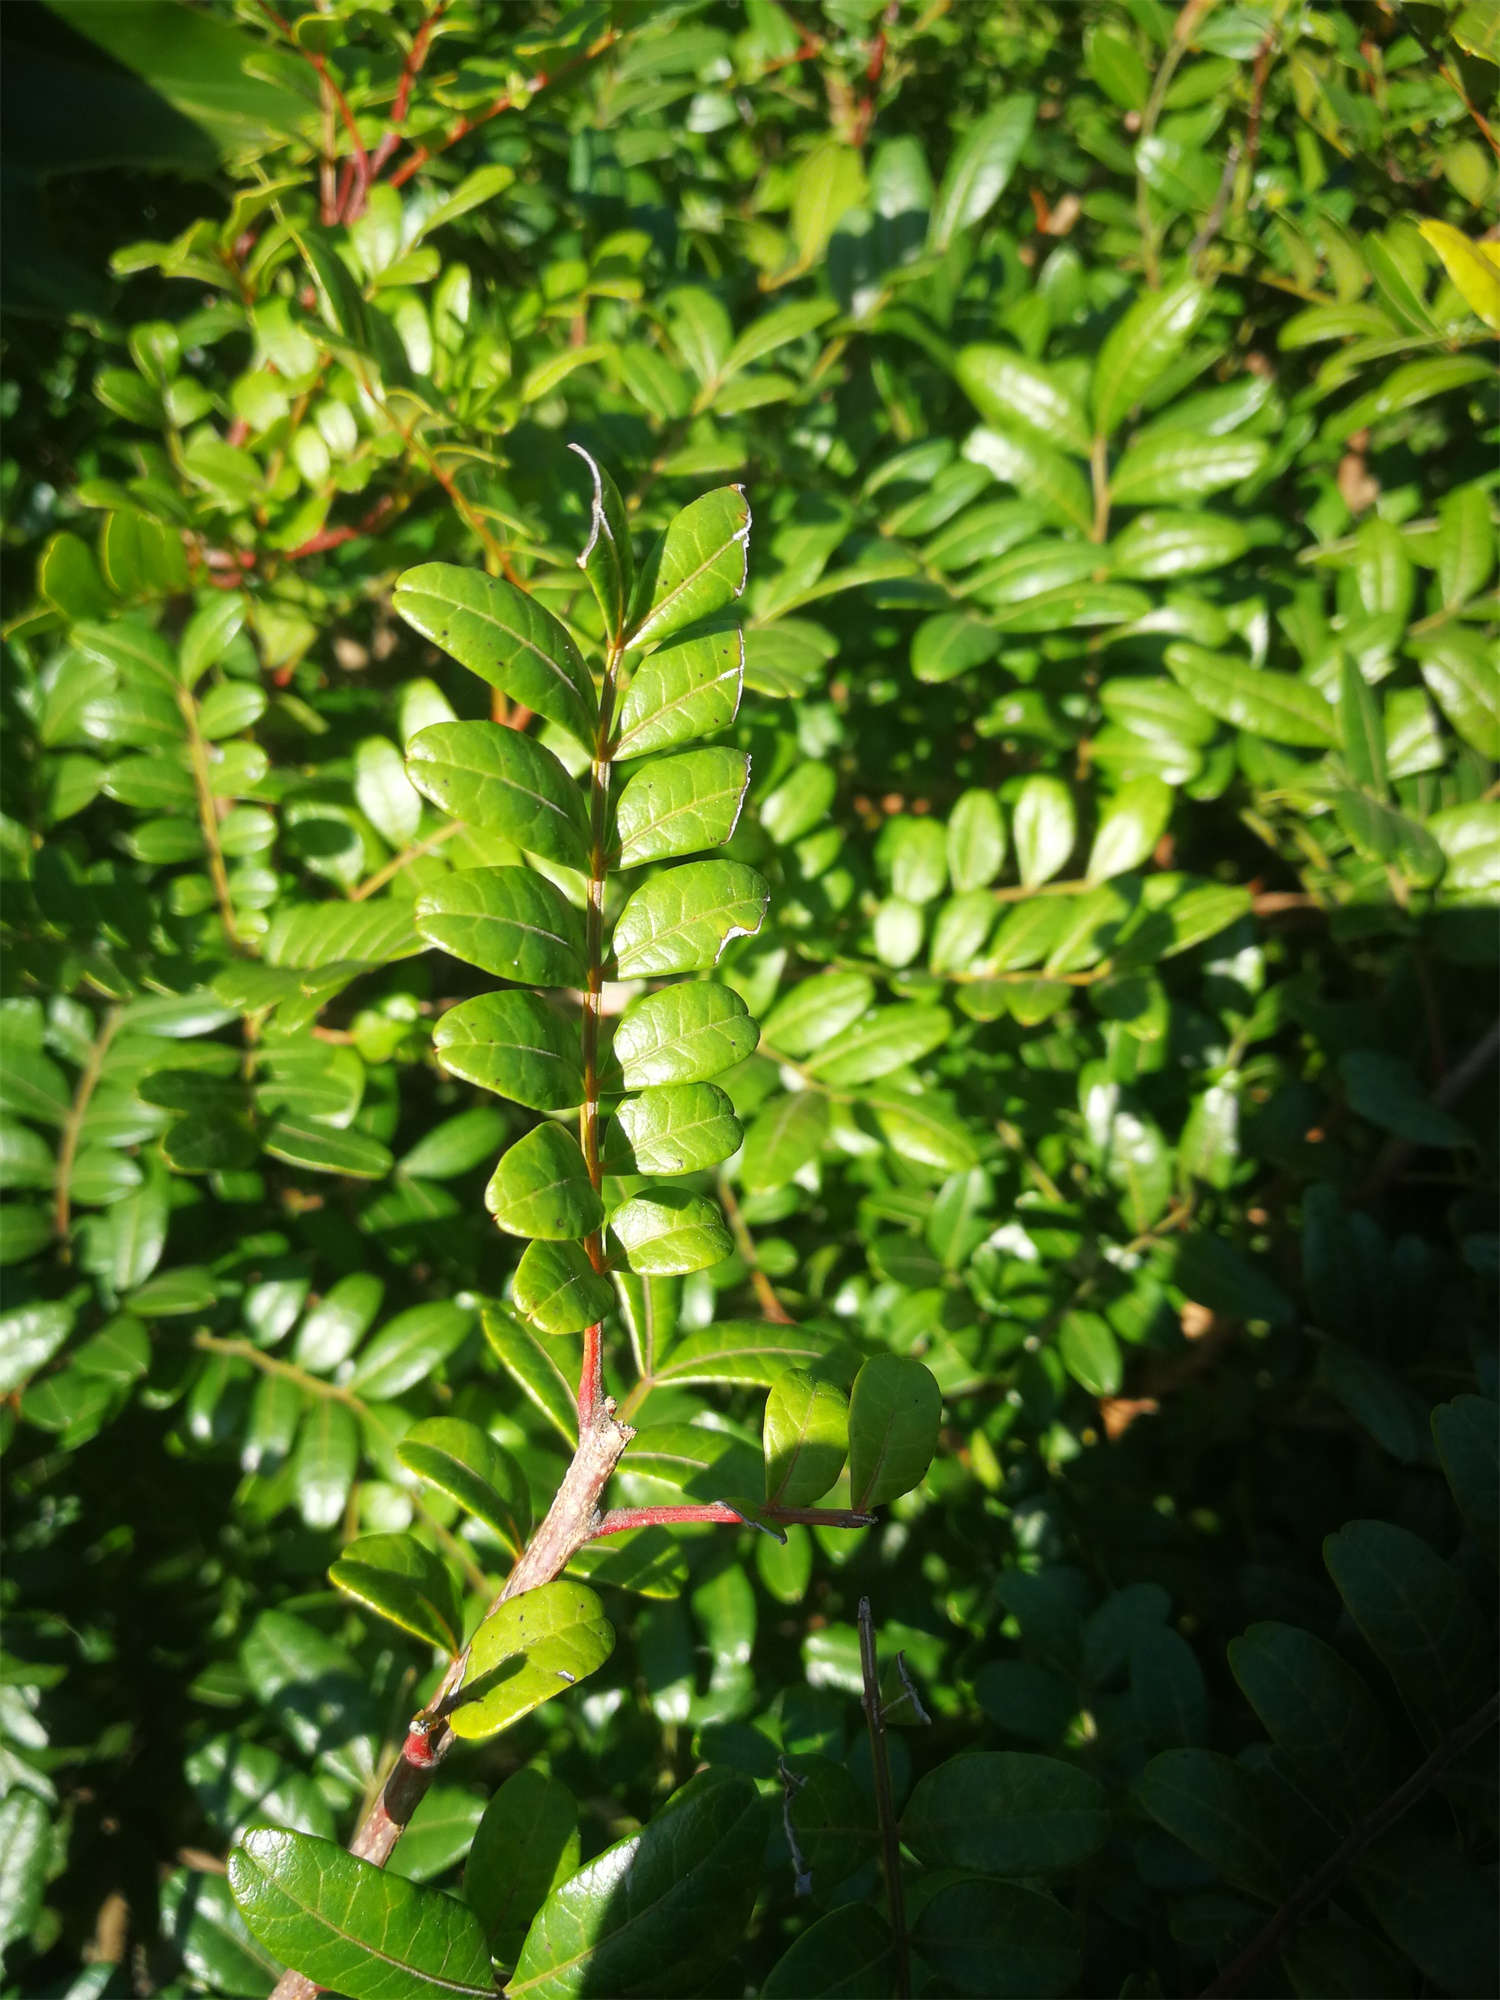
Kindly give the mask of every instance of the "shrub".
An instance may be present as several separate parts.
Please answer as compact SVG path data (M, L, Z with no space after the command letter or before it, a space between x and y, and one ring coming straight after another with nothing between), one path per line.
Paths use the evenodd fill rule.
M340 1L316 13L56 0L11 28L13 79L109 108L109 121L25 152L10 294L8 337L2 1341L9 1558L0 1849L8 1991L531 1995L1491 1991L1494 1980L1495 1293L1493 1092L1500 684L1495 665L1495 162L1482 114L1497 51L1482 6L1384 15L1139 0L948 10L853 0L489 10Z

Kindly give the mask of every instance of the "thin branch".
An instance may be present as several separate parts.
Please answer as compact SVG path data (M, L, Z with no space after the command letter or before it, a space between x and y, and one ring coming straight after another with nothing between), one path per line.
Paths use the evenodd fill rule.
M378 177L380 170L399 144L401 136L399 129L406 115L414 82L425 63L433 29L445 10L446 0L439 0L418 28L404 63L396 95L389 113L389 128L370 157L370 170L372 177Z
M554 86L570 74L590 62L618 39L618 29L607 29L583 51L551 74L540 73L515 93L507 92L500 95L485 109L475 114L462 116L434 145L419 144L389 178L390 187L399 188L433 157L447 150L479 125L510 110L525 108L543 91Z
M758 1510L763 1520L739 1510L725 1501L611 1510L602 1516L590 1539L598 1539L651 1526L677 1526L687 1524L739 1525L759 1528L764 1532L774 1533L764 1522L855 1529L875 1525L875 1516L851 1510L816 1508L792 1509L768 1506Z
M106 1013L82 1071L64 1122L56 1169L54 1219L55 1232L60 1239L66 1239L70 1223L70 1183L79 1144L84 1117L101 1073L105 1056L120 1023L120 1010L116 1007Z
M362 1420L369 1417L369 1407L357 1394L338 1385L329 1383L241 1338L217 1336L202 1328L193 1335L192 1344L201 1350L247 1361L262 1372L292 1381L303 1395L341 1404ZM482 1593L492 1588L490 1578L464 1544L429 1509L418 1492L408 1496L441 1544L463 1571L470 1586Z
M1422 1765L1365 1818L1361 1820L1322 1866L1286 1899L1244 1951L1204 1990L1200 2000L1215 2000L1238 1992L1258 1966L1277 1949L1285 1936L1302 1918L1328 1895L1348 1867L1423 1797L1456 1757L1487 1734L1500 1718L1499 1692L1441 1742Z
M882 1863L896 1963L893 1985L896 2000L910 2000L911 1982L900 1856L900 1840L889 1767L884 1716L880 1696L877 1653L870 1599L862 1597L857 1608L862 1680L862 1700L871 1746L876 1809L881 1838Z
M412 862L433 851L463 829L464 821L453 820L431 835L404 850L385 864L363 883L350 891L348 899L354 902L362 901L373 895Z
M237 930L226 865L220 840L217 806L213 791L207 748L199 726L198 706L192 691L184 687L177 690L179 707L186 727L200 825L207 853L209 871L221 919L232 949L240 951L243 947Z
M793 1317L782 1304L770 1280L759 1264L755 1244L732 1188L721 1174L717 1182L719 1198L737 1247L749 1270L751 1284L766 1320L780 1324L795 1324Z

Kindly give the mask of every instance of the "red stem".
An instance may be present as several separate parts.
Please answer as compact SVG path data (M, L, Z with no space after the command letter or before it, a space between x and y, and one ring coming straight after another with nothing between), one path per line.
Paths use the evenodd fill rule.
M426 60L432 29L444 11L446 0L440 0L418 29L404 64L398 89L389 114L390 126L370 158L370 177L375 178L400 142L399 127L407 112L414 81Z
M758 1525L755 1519L721 1501L683 1506L654 1506L611 1510L605 1514L590 1539L596 1539L648 1526L677 1526L690 1523L730 1525ZM759 1510L766 1520L780 1523L847 1528L851 1529L873 1525L876 1517L850 1510L817 1508L792 1509L768 1506Z
M618 31L610 27L582 52L550 75L540 73L530 81L523 96L518 101L508 93L502 94L487 108L473 116L462 116L434 146L419 145L390 177L388 184L394 188L401 186L435 155L446 150L481 124L506 111L529 103L542 91L589 62L618 38Z

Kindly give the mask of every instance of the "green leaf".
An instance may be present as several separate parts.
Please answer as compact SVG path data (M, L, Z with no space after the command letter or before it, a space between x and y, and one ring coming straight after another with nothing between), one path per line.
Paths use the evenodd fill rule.
M617 1207L609 1219L610 1237L630 1270L645 1275L683 1275L710 1267L732 1254L733 1240L716 1205L709 1199L666 1186L652 1186Z
M237 592L220 594L190 617L184 629L179 647L178 665L182 686L193 688L205 672L222 660L245 623L248 607L246 598Z
M582 987L586 982L586 953L583 918L551 882L523 867L476 868L449 875L416 902L417 927L428 942L485 971L523 985Z
M1180 502L1202 497L1248 478L1264 464L1270 448L1264 441L1247 437L1203 438L1192 432L1159 432L1135 442L1126 450L1110 476L1111 503L1134 505Z
M347 1406L321 1398L305 1410L289 1470L301 1518L310 1529L325 1530L335 1527L342 1519L360 1459L360 1439L357 1421Z
M0 1311L0 1395L8 1396L25 1385L59 1350L71 1330L76 1317L75 1307L63 1301L38 1301Z
M1247 732L1292 746L1325 749L1337 740L1336 715L1330 703L1311 685L1290 675L1254 667L1247 662L1210 653L1196 646L1178 642L1166 647L1165 662L1175 678L1204 710Z
M798 1173L816 1160L830 1129L831 1113L828 1097L815 1089L776 1096L757 1113L745 1136L745 1149L739 1175L746 1191L755 1192L790 1186Z
M512 1235L556 1242L580 1239L598 1228L605 1214L576 1138L556 1124L542 1123L518 1140L502 1157L486 1189L485 1204L500 1229Z
M592 486L589 539L576 564L585 573L604 619L606 639L614 639L623 633L634 581L634 563L628 515L613 478L580 444L570 443L568 448L582 459L590 471Z
M1468 1715L1485 1694L1489 1654L1483 1622L1464 1580L1420 1538L1392 1522L1361 1520L1348 1524L1324 1541L1324 1561L1352 1619L1390 1676L1411 1712L1433 1732L1450 1727Z
M270 1993L280 1969L277 1960L253 1941L234 1904L226 1878L181 1868L172 1870L160 1887L161 1936L198 1981L216 1992L258 1996ZM95 1989L70 1988L77 2000L90 2000Z
M451 1654L456 1654L463 1638L458 1597L452 1576L440 1558L407 1533L384 1533L363 1536L347 1544L328 1571L330 1579L336 1586L400 1628Z
M1490 761L1500 760L1500 670L1480 634L1455 631L1423 637L1417 650L1423 679L1444 715L1459 737Z
M975 1752L951 1758L919 1780L901 1817L902 1841L926 1866L962 1868L993 1876L1026 1875L1075 1868L1099 1851L1109 1837L1111 1821L1104 1789L1093 1776L1059 1760L1020 1752Z
M0 1950L28 1939L40 1916L53 1856L52 1816L45 1801L27 1790L16 1788L0 1801L0 1896Z
M1495 560L1495 537L1488 498L1483 487L1476 483L1459 487L1445 495L1438 508L1437 574L1441 603L1448 609L1467 603L1488 581Z
M954 890L963 892L988 886L1000 872L1006 856L1006 826L994 793L976 788L961 793L949 816L947 832L948 871Z
M765 1810L749 1778L707 1770L679 1790L642 1830L607 1849L550 1895L532 1925L507 1990L514 2000L581 2000L586 1993L608 1993L622 2000L700 1991L716 1966L734 1951L748 1921L758 1888L766 1829Z
M987 423L1004 429L1019 423L1048 442L1054 442L1085 458L1090 453L1091 435L1086 414L1080 400L1044 366L1013 350L997 346L983 345L961 348L955 359L955 377Z
M737 992L711 981L689 981L645 995L628 1005L614 1030L613 1051L625 1089L638 1089L653 1085L704 1081L735 1065L754 1050L759 1031Z
M700 1171L726 1159L739 1148L743 1132L730 1099L710 1082L659 1086L622 1102L608 1122L604 1143L604 1170L609 1173L672 1175Z
M1435 1103L1406 1061L1374 1050L1353 1050L1339 1057L1339 1072L1347 1089L1351 1107L1376 1126L1416 1145L1439 1147L1472 1146L1473 1139L1461 1120Z
M619 977L625 978L710 969L732 938L757 934L771 893L760 874L741 863L721 860L692 862L650 878L632 894L616 922L613 945Z
M1179 357L1209 306L1209 296L1193 277L1184 277L1160 290L1146 293L1122 315L1103 343L1094 372L1092 394L1095 431L1104 437L1110 435Z
M1496 1422L1496 1405L1491 1399L1464 1394L1434 1409L1431 1420L1432 1432L1443 1470L1456 1502L1465 1519L1492 1551L1500 1537L1500 1428Z
M1058 1336L1058 1352L1068 1373L1089 1394L1100 1398L1118 1395L1123 1379L1123 1362L1118 1342L1108 1322L1098 1313L1075 1310L1065 1315Z
M942 1409L941 1393L931 1373L922 1363L906 1356L879 1354L866 1361L855 1378L849 1412L851 1504L858 1512L889 1501L921 1483L936 1449Z
M581 1243L534 1241L526 1247L513 1277L514 1302L531 1324L546 1335L565 1335L581 1332L602 1320L612 1308L615 1299L609 1280L598 1273Z
M622 868L675 857L725 843L735 831L749 778L749 753L713 747L654 761L631 773L616 804L616 836L619 843L618 866Z
M689 635L650 654L633 672L620 707L616 755L621 761L689 742L727 727L738 713L744 674L745 641L738 625L719 625Z
M880 1008L839 1037L835 1045L814 1056L808 1068L831 1090L844 1090L869 1082L916 1061L942 1045L952 1034L952 1019L942 1007L915 1002L900 1002Z
M517 1555L521 1552L531 1527L531 1504L524 1475L517 1461L477 1424L456 1418L438 1417L416 1424L395 1446L399 1464L453 1500L463 1510L484 1524Z
M1172 789L1158 777L1144 776L1124 783L1102 811L1086 870L1087 880L1098 882L1138 868L1148 860L1169 823L1173 802Z
M473 1322L470 1308L447 1300L432 1300L398 1313L366 1344L349 1377L349 1384L367 1401L392 1399L429 1376L460 1346Z
M464 1873L464 1895L484 1926L492 1954L504 1965L513 1965L519 1957L529 1925L543 1901L577 1870L580 1851L577 1804L565 1785L530 1766L513 1772L491 1797L475 1833Z
M729 485L700 497L675 516L643 568L636 590L629 644L634 648L655 645L690 624L713 615L740 595L746 581L751 514L743 488Z
M758 1990L762 2000L869 2000L869 1996L895 1991L896 1959L892 1935L883 1917L867 1904L853 1903L837 1906L805 1929L763 1979Z
M1163 1751L1151 1760L1134 1788L1137 1804L1164 1829L1209 1864L1224 1881L1272 1904L1280 1900L1283 1881L1283 1845L1273 1804L1261 1780L1248 1767L1208 1750L1188 1748Z
M384 1287L374 1273L359 1271L337 1281L303 1319L292 1348L292 1358L299 1368L310 1368L314 1374L327 1374L350 1356L379 1313Z
M417 1179L444 1180L460 1177L492 1155L507 1130L504 1116L492 1106L475 1106L435 1125L399 1162L401 1173Z
M1229 1668L1282 1758L1299 1782L1349 1816L1375 1804L1388 1789L1388 1735L1380 1707L1361 1676L1334 1650L1311 1633L1287 1624L1268 1621L1255 1624L1228 1645Z
M573 1387L550 1350L529 1327L503 1309L487 1308L481 1316L487 1343L530 1401L546 1416L572 1451L578 1440L577 1409Z
M584 1085L578 1030L537 995L520 991L507 991L470 998L443 1014L433 1033L433 1047L445 1070L536 1111L567 1111L583 1101Z
M777 349L815 330L836 314L837 308L832 299L796 300L771 309L752 322L736 339L722 366L721 375L726 379Z
M613 1652L614 1632L595 1593L579 1583L552 1582L509 1599L481 1623L472 1638L465 1675L447 1721L456 1736L478 1741L495 1735L596 1670Z
M656 1371L656 1382L680 1384L724 1383L769 1388L787 1368L818 1369L827 1357L828 1336L804 1329L745 1321L720 1323L688 1334L676 1343Z
M731 1495L749 1498L759 1487L761 1468L755 1448L732 1433L693 1423L667 1423L642 1426L630 1447L626 1467L630 1473L664 1481L691 1497L712 1501Z
M1071 794L1060 779L1038 774L1025 780L1017 793L1012 810L1012 834L1022 886L1036 888L1058 874L1070 858L1077 836L1076 816Z
M592 681L579 651L560 623L534 600L507 582L449 564L427 563L406 571L398 580L392 602L409 625L501 692L564 728L591 750L598 710Z
M489 1956L479 1923L468 1908L439 1891L418 1886L343 1851L335 1843L300 1833L264 1828L251 1831L229 1856L228 1879L237 1907L253 1934L282 1962L355 2000L390 2000L390 1995L473 1995L492 2000Z
M911 665L914 678L925 684L941 684L993 659L999 650L1000 637L995 625L968 612L939 613L923 621L912 638Z
M842 1391L801 1369L788 1371L777 1379L768 1398L764 1418L765 1493L767 1504L792 1508L813 1505L836 1484L848 1450L848 1402Z
M805 762L798 765L775 787L760 800L758 814L762 827L774 842L784 846L799 841L825 822L837 791L837 775L829 763Z
M1083 1934L1078 1918L1042 1890L1004 1881L965 1877L943 1884L923 1905L913 1925L912 1938L924 1961L961 1993L991 2000L1042 2000L1075 1992L1083 1957Z
M971 434L963 446L964 458L987 468L996 479L1011 486L1038 505L1048 519L1071 526L1087 536L1093 526L1094 506L1087 480L1078 466L1029 433L980 427Z
M1131 580L1164 580L1203 573L1228 566L1244 554L1249 545L1249 533L1241 520L1203 510L1188 512L1155 512L1136 515L1113 540L1108 551L1113 576Z
M1037 105L1035 97L1020 92L996 102L970 130L951 157L930 212L927 237L929 250L946 251L955 236L985 218L1008 184L1033 127Z
M875 998L875 985L865 974L852 972L826 972L802 980L771 1009L763 1025L764 1041L781 1054L798 1060L831 1043L867 1012Z
M1233 1317L1285 1325L1296 1317L1291 1301L1260 1264L1243 1253L1222 1237L1199 1232L1182 1238L1175 1259L1173 1278L1188 1299Z
M1340 688L1338 704L1339 731L1346 764L1356 785L1383 797L1387 789L1387 776L1384 725L1378 700L1357 665L1346 654L1340 662Z
M860 153L853 147L830 139L815 146L797 167L791 211L791 225L800 267L807 267L821 258L839 221L865 194L865 177Z
M492 722L437 723L416 733L407 747L407 768L413 785L442 811L483 830L504 836L525 851L586 873L591 855L588 811L579 788L553 753L528 735Z

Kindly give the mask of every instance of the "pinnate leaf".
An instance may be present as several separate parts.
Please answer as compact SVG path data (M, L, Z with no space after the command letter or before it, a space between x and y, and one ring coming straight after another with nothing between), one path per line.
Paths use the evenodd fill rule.
M731 939L758 932L769 900L769 886L756 871L741 863L721 860L694 862L652 877L633 893L617 921L614 934L614 949L620 978L710 969Z
M439 1891L408 1882L350 1854L332 1842L300 1833L265 1828L252 1830L229 1856L228 1876L235 1903L253 1935L283 1963L354 2000L415 2000L415 1996L464 1995L493 2000L489 1955L478 1920L466 1906Z
M509 1234L557 1242L584 1238L603 1221L603 1206L592 1184L577 1138L557 1125L544 1122L515 1143L501 1159L486 1189L485 1202L498 1227Z
M565 1691L601 1666L613 1650L614 1633L594 1592L574 1582L553 1582L511 1598L481 1623L473 1638L464 1678L448 1721L456 1736L482 1740L498 1733L542 1703Z
M459 1605L453 1579L442 1560L408 1533L380 1533L361 1537L347 1544L328 1572L335 1585L402 1629L450 1653L456 1653L462 1640Z
M403 573L394 592L394 605L406 622L492 686L564 728L590 748L598 707L591 678L581 655L562 625L531 597L505 581L456 565L429 562Z
M943 1401L936 1381L924 1364L907 1356L880 1353L864 1363L854 1381L849 1410L851 1506L859 1510L884 1503L921 1483L936 1448Z
M589 824L582 793L557 758L534 738L490 721L439 723L418 732L407 748L407 768L416 787L443 811L485 831L499 833L529 853L584 871L589 864Z
M637 587L630 641L633 648L658 643L689 624L715 614L739 596L746 581L751 513L743 488L730 485L702 496L676 515L644 566Z
M515 1459L477 1424L457 1418L442 1417L425 1420L406 1433L396 1447L397 1459L409 1471L444 1494L490 1529L518 1555L531 1526L531 1504L524 1474Z

